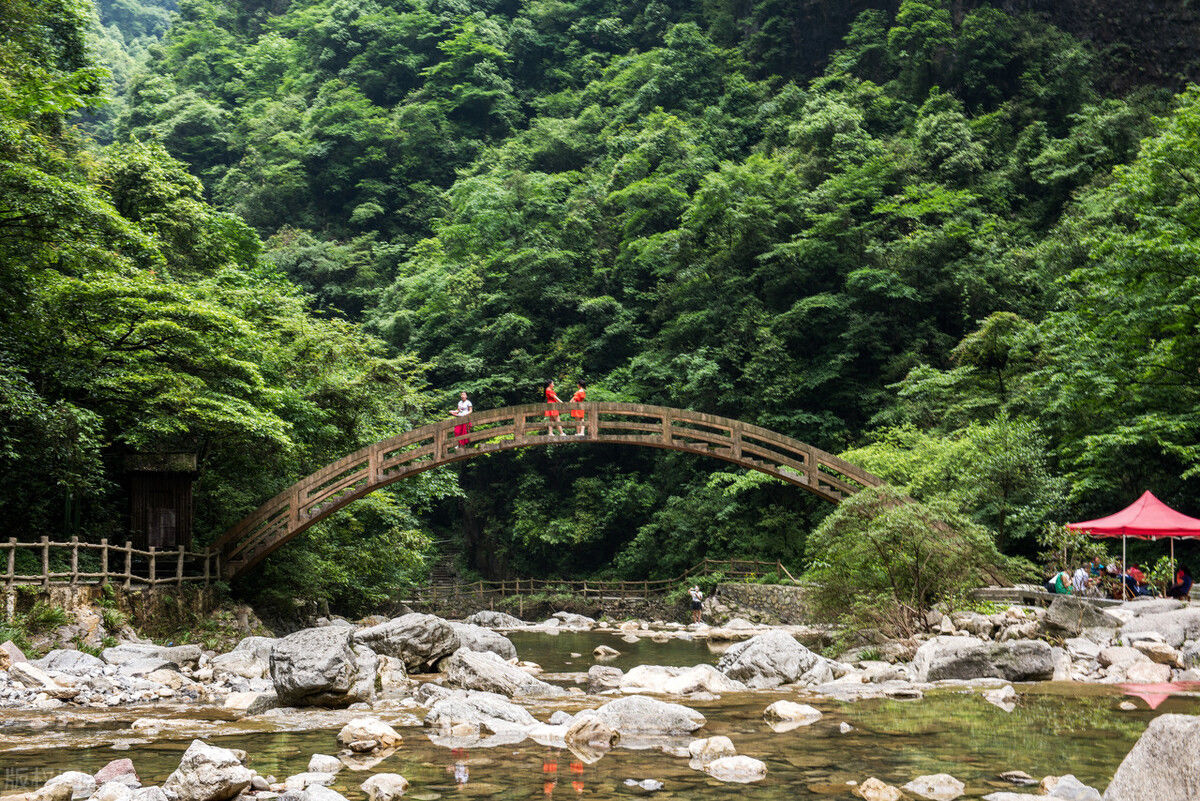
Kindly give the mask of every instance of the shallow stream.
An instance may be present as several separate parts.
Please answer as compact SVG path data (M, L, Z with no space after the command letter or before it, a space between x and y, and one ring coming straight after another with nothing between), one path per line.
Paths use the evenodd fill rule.
M766 761L769 772L764 782L746 786L722 784L688 767L687 760L656 750L617 749L588 765L568 751L531 742L493 748L451 749L435 745L406 711L379 713L405 735L403 747L367 771L341 771L333 787L353 799L362 797L359 785L373 772L399 772L412 782L407 799L471 796L505 799L570 798L618 798L642 793L624 786L625 779L660 779L666 786L655 798L713 799L737 792L747 799L853 799L845 783L873 776L898 786L921 774L947 772L967 783L968 798L1011 787L996 780L996 773L1017 768L1035 776L1069 773L1102 790L1151 717L1166 712L1200 714L1200 698L1173 695L1151 711L1143 701L1108 686L1039 684L1018 686L1019 702L1010 714L985 702L977 692L937 691L918 701L867 700L854 703L814 702L826 715L815 724L784 733L773 732L762 720L762 710L773 700L796 697L790 693L735 694L704 701L673 698L701 711L709 722L696 736L727 735L741 753ZM114 711L6 712L0 720L0 781L5 792L31 789L67 769L93 772L114 758L131 757L144 784L158 784L172 771L193 736L248 752L251 767L281 779L305 770L312 753L337 753L336 732L352 712L303 712L281 717L232 721L212 708L158 706ZM703 640L626 643L607 634L518 634L512 637L522 657L540 663L562 683L594 664L589 651L602 642L624 652L610 664L625 668L638 664L688 665L718 660ZM145 716L187 720L186 728L152 734L132 731L131 721ZM543 721L558 704L532 710ZM1118 704L1133 699L1138 709L1122 712ZM847 734L838 731L843 720L855 728Z

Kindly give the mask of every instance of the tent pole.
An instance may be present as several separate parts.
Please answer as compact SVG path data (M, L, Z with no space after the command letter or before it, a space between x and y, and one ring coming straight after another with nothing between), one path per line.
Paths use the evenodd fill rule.
M1174 540L1174 537L1170 537L1170 555L1171 571L1168 583L1168 588L1174 583L1175 573Z
M1122 594L1122 600L1128 600L1127 593L1127 583L1124 579L1128 572L1126 549L1126 543L1127 537L1122 534L1122 574L1121 578Z

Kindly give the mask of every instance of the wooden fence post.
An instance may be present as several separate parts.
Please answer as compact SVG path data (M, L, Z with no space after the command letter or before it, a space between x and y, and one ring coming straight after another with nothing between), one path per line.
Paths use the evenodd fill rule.
M204 555L203 580L205 589L209 588L210 580L210 562L212 555L210 551L206 551Z
M8 537L9 549L7 564L7 579L6 584L9 591L11 592L14 584L15 570L15 565L16 537Z
M156 579L156 546L151 545L149 548L149 583L152 588L155 585Z
M79 542L78 536L72 536L70 541L72 546L71 557L71 578L70 582L72 586L76 586L78 579L78 564Z
M184 564L185 556L185 546L181 544L178 547L178 555L176 567L176 583L178 588L181 589L183 585Z
M41 536L42 554L42 574L44 586L49 587L49 575L50 571L49 564L49 540L48 536Z
M106 585L109 580L109 549L108 538L105 537L100 540L101 546L101 585Z
M124 590L129 590L131 586L132 572L132 542L127 540L124 547L125 553Z

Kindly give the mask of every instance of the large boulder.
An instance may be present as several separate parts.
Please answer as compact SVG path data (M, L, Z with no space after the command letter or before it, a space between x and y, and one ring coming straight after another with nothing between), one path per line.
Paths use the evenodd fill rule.
M516 648L509 639L487 628L472 624L448 622L458 639L459 647L479 652L492 652L505 659L515 659L517 655Z
M464 619L463 623L492 628L516 628L528 625L525 621L506 613L487 610L475 613Z
M1077 636L1088 628L1105 628L1114 629L1122 625L1120 620L1106 613L1087 601L1073 596L1059 595L1052 602L1042 619L1042 624L1048 633L1063 636Z
M972 637L939 636L923 644L917 651L913 661L913 669L916 681L923 682L950 679L969 679L991 677L1014 681L1050 680L1054 674L1055 659L1053 650L1047 643L1037 640L1012 640L999 643L986 643Z
M587 672L587 691L592 694L617 689L621 686L624 675L622 670L612 666L592 665Z
M1153 719L1118 768L1103 797L1104 801L1192 801L1200 797L1200 716L1164 714Z
M424 726L448 729L463 726L477 730L484 729L496 733L516 729L529 729L539 724L527 710L494 693L474 692L470 693L452 693L440 698L433 703L424 721Z
M625 738L643 736L674 736L687 734L704 726L706 721L703 715L695 710L678 704L664 702L644 696L634 695L608 702L596 710L597 717Z
M31 662L43 669L78 676L89 674L95 671L103 671L106 663L99 658L81 651L56 649L49 652L43 657Z
M819 684L832 680L832 670L824 659L797 642L793 636L781 631L769 631L729 647L717 664L717 669L729 677L756 689L772 688L787 683Z
M596 621L592 618L583 615L562 611L553 614L552 618L559 621L558 625L563 628L590 630L596 626Z
M253 651L236 649L228 653L219 655L210 660L215 675L228 674L247 679L261 679L269 673L269 651L265 658L259 658Z
M361 786L369 801L396 801L403 796L409 785L408 781L401 775L392 773L379 773L371 776Z
M352 629L332 626L302 630L275 641L270 658L270 674L280 703L284 705L344 707L356 702L370 700L374 694L377 660L375 654L367 647L355 644Z
M746 691L746 685L727 676L710 665L700 664L689 668L645 665L634 667L622 676L619 686L622 691L628 693L648 693L672 695L683 695L701 692L714 693Z
M508 663L491 651L477 652L462 647L442 663L449 684L464 689L495 693L506 696L551 696L564 694L565 690L540 680L524 670Z
M180 801L225 801L238 795L250 785L253 775L231 750L209 745L199 740L194 740L185 752L178 767L164 782L163 789L169 796L173 795Z
M1181 647L1185 641L1200 639L1200 607L1187 607L1149 614L1140 614L1121 627L1120 633L1128 642L1142 638L1137 635L1149 632L1159 634L1165 643L1175 648Z
M392 726L376 718L363 717L352 719L338 733L337 738L338 744L349 748L353 744L361 744L374 743L370 748L360 748L351 750L373 750L381 748L385 749L396 746L404 739Z
M101 659L109 664L120 665L149 658L155 658L171 664L177 667L196 666L203 653L199 645L161 646L148 643L123 643L104 649L101 653Z
M87 799L96 791L98 784L92 775L77 771L69 771L51 778L42 788L42 795L49 797L65 796L66 799Z
M458 637L447 621L432 615L411 613L384 623L360 630L354 635L356 642L365 645L376 653L402 660L408 673L418 673L433 671L440 660L454 653L460 646Z

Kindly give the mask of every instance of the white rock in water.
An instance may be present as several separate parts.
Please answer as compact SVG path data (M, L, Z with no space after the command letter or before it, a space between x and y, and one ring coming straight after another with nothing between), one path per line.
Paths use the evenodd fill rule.
M164 782L163 789L168 795L173 794L181 801L225 801L236 796L251 784L252 772L244 766L232 750L209 745L199 740L193 740L181 759L180 765Z
M654 792L662 789L664 785L661 781L650 779L646 779L638 781L633 779L626 779L624 782L625 786L632 787L636 787L647 792Z
M713 737L696 740L691 742L688 747L688 753L693 767L701 768L706 764L719 758L736 755L736 749L728 737L718 735Z
M347 746L353 742L374 741L379 747L386 748L396 745L401 742L403 738L394 728L378 719L363 717L353 719L340 730L337 736L337 740L340 745Z
M328 786L335 780L334 774L321 772L304 772L287 778L285 785L287 791L302 791L313 785Z
M703 769L705 773L719 781L734 783L749 783L759 781L765 778L767 770L765 763L759 760L743 755L721 757L704 764Z
M1014 689L1011 685L1006 685L998 689L983 692L983 698L989 703L1007 712L1012 712L1016 705L1017 696Z
M895 787L889 785L872 776L853 789L853 794L867 801L901 801L902 797L901 791Z
M839 732L843 734L849 733L854 730L853 726L847 722L844 721L839 724Z
M678 704L668 703L643 696L633 695L609 702L596 710L597 716L624 737L642 735L658 736L687 734L704 726L707 720L697 711Z
M133 791L127 784L117 781L113 781L102 784L91 797L91 801L132 801L133 795Z
M408 788L409 782L403 776L393 773L382 773L373 775L362 784L361 788L366 794L369 801L394 801L402 796Z
M947 773L920 776L901 787L904 792L931 801L953 801L965 793L965 784Z
M800 704L785 700L780 700L769 705L764 711L764 717L767 721L774 722L796 723L800 725L809 725L821 719L822 712L808 704Z
M323 754L313 754L308 764L307 768L309 772L335 774L342 770L344 766L342 762L337 757Z

